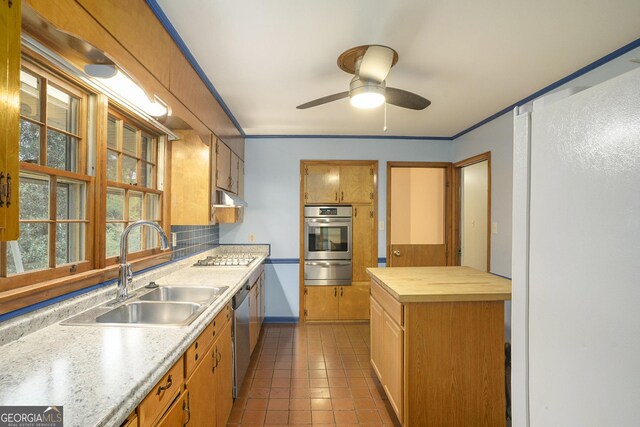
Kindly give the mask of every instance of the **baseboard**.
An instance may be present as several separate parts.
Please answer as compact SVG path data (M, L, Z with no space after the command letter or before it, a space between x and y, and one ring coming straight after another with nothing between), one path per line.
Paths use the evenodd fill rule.
M299 321L299 317L277 316L266 316L264 319L264 323L298 323Z

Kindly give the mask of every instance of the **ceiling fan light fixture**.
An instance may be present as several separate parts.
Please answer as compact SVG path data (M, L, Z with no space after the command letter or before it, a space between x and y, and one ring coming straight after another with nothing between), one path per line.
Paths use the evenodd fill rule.
M373 109L385 103L385 87L384 83L369 82L361 80L357 77L352 80L350 87L350 93L349 93L351 105L357 108L364 109Z

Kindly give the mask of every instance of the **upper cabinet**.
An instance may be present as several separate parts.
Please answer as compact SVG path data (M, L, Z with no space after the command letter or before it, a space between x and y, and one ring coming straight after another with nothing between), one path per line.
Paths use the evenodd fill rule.
M19 97L20 83L19 79L20 65L21 2L17 0L0 2L0 58L0 241L16 240L19 235L18 210L18 185L19 163L18 159L19 145Z
M218 140L216 148L217 156L217 163L216 186L220 188L241 196L244 190L244 163L226 144L219 140Z
M325 163L307 164L304 171L305 187L304 200L306 204L326 203L330 204L371 203L374 198L374 171L371 165L340 165Z

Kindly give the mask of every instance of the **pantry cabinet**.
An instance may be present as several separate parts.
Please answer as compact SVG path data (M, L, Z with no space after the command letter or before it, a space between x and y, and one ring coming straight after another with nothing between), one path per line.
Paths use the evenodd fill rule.
M20 82L19 78L20 62L21 0L0 1L0 56L0 241L16 240L19 235L19 226L18 219L19 215L18 196L19 164L19 98Z
M373 244L377 237L374 216L374 209L372 204L353 204L353 214L352 241L353 239L352 251L353 281L368 281L369 277L366 272L367 267L377 267L377 254Z
M305 167L304 174L305 185L304 198L306 204L317 204L321 203L332 204L371 203L374 198L374 170L372 165L339 165L328 163L310 164Z
M306 286L304 290L305 304L304 317L306 321L350 320L367 320L369 317L369 282L355 282L350 286Z

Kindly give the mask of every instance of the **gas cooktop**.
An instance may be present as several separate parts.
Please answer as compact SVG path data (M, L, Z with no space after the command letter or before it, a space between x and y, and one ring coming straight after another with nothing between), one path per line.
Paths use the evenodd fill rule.
M198 260L193 266L200 267L247 267L256 257L251 254L219 254L221 255L209 256L206 258Z

